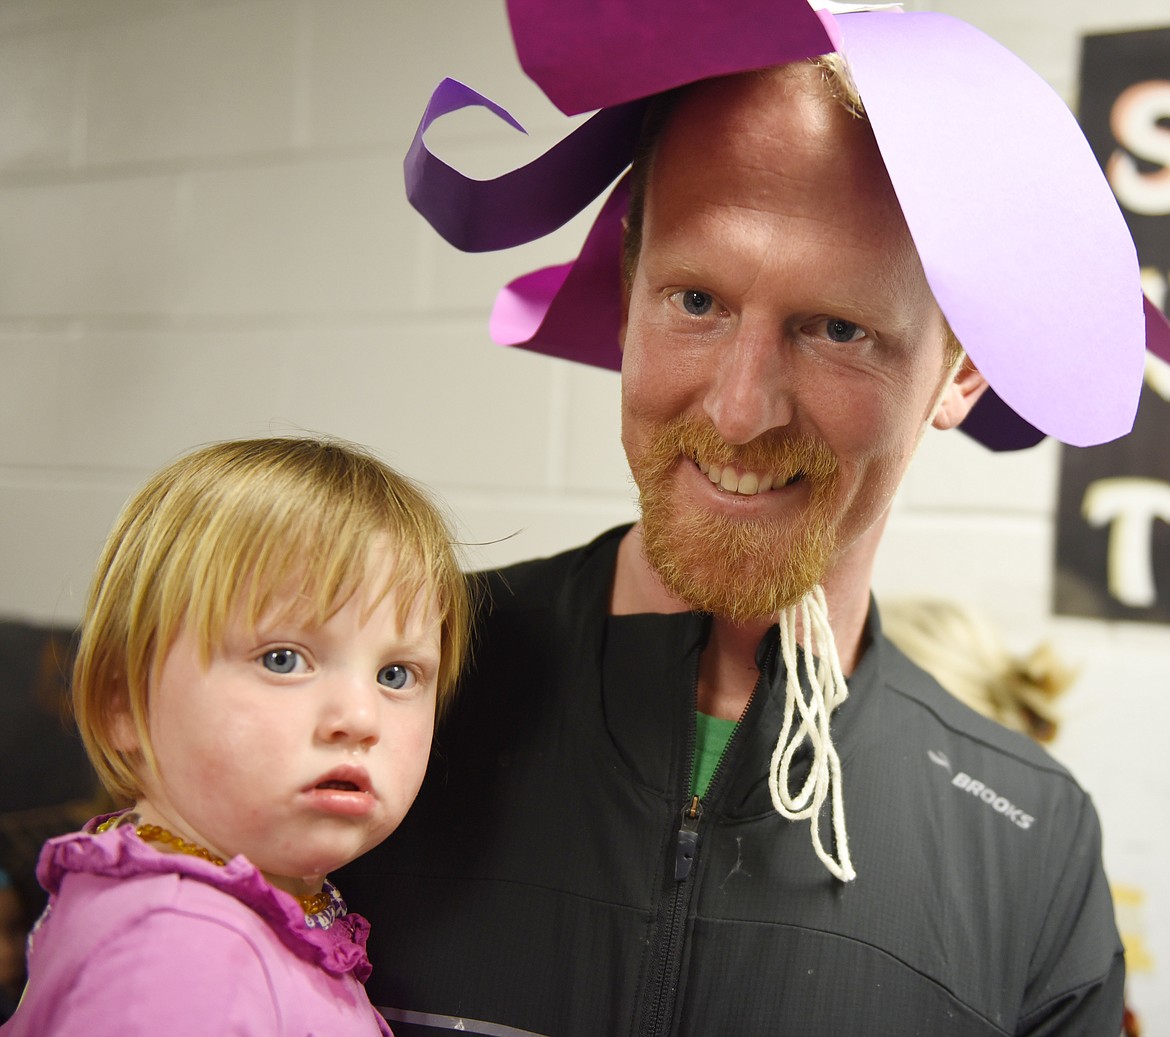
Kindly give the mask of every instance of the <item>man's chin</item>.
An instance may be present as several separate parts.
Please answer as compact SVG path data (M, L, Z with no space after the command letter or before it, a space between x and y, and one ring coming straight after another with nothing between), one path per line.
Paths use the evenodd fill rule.
M645 557L667 590L693 610L717 615L738 623L774 619L785 609L796 604L823 579L831 556L831 539L825 530L816 535L806 532L782 547L773 537L762 538L759 531L706 531L701 535L661 526L644 518L642 538Z
M784 610L799 603L819 582L815 580L808 583L779 590L773 584L752 588L740 583L732 587L708 585L698 589L690 583L681 586L660 575L668 590L687 605L692 611L707 613L726 619L738 625L761 621L774 622Z

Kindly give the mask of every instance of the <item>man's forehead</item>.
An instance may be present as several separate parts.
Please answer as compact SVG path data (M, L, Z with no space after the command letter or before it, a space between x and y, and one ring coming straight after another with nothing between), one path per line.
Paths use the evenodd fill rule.
M675 105L669 123L678 111L716 111L719 116L718 125L726 135L750 134L778 122L793 123L810 122L807 131L812 135L829 124L826 109L833 97L825 82L825 73L811 62L801 62L701 81L677 92Z
M753 286L763 287L769 304L837 313L896 337L921 324L924 312L937 310L919 256L868 125L841 105L823 83L819 68L808 66L740 76L697 86L678 99L650 162L637 255L638 268L647 283L693 285L722 297L725 304L744 298Z
M664 176L688 176L709 199L718 197L725 172L733 168L754 172L752 182L760 192L788 195L803 191L813 201L836 190L846 190L858 204L881 210L897 207L896 197L869 125L852 113L838 100L824 70L808 62L698 83L678 96L663 123L660 139L652 144L650 184Z

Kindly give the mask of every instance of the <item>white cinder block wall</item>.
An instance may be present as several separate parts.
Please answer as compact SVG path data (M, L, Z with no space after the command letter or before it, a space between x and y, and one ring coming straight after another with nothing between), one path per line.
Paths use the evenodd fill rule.
M0 616L58 623L75 622L98 546L121 502L149 471L193 445L227 437L310 428L360 440L438 490L456 514L477 566L567 547L635 514L618 435L617 377L489 344L485 316L497 286L518 273L574 255L591 212L551 240L498 256L463 256L439 241L403 200L400 161L430 91L444 74L457 76L511 109L532 132L527 142L483 114L432 130L431 146L467 172L490 176L541 150L561 133L560 117L515 66L500 0L0 0ZM878 592L947 594L993 613L1016 648L1050 637L1082 670L1056 750L1093 793L1104 819L1110 878L1127 891L1121 919L1132 947L1131 996L1153 1034L1170 1034L1170 891L1163 877L1170 847L1165 808L1170 779L1161 732L1170 724L1170 629L1052 619L1049 602L1058 450L1050 443L1024 454L993 457L955 433L929 435L897 504L877 573ZM922 0L907 7L950 12L971 21L1023 56L1074 105L1080 32L1170 24L1166 0Z

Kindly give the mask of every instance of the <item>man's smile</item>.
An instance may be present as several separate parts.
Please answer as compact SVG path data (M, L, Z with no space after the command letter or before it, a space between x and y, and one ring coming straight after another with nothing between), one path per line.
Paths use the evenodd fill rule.
M779 476L771 472L758 473L754 471L737 472L734 465L721 466L717 464L710 464L700 459L695 459L695 463L711 482L727 492L747 496L763 493L772 489L791 485L803 478L803 472L799 471L788 477Z

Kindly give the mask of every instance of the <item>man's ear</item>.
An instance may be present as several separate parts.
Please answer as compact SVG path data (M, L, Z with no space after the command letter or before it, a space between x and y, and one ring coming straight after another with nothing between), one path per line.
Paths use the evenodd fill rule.
M959 425L966 417L988 387L988 383L969 358L965 355L958 372L952 379L943 393L932 420L932 425L937 429L950 429Z

